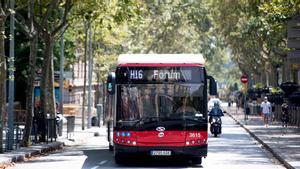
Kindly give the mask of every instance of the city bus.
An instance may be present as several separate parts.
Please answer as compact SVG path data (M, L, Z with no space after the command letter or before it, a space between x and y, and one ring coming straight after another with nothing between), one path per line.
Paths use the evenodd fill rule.
M208 90L212 96L217 94L216 83L213 77L207 75L205 68L204 57L200 54L125 54L119 56L116 70L109 73L107 81L108 101L107 125L108 129L108 138L110 150L113 150L116 163L122 163L127 159L133 156L143 157L147 156L161 158L168 157L185 157L195 163L201 164L202 158L207 156L208 122L207 108Z

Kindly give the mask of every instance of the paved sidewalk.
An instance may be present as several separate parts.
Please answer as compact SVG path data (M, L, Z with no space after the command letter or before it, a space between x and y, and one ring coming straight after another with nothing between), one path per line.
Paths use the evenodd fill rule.
M64 124L63 129L63 135L57 138L56 142L52 142L37 144L34 145L29 147L23 147L19 149L10 152L6 152L2 154L0 154L0 169L3 169L11 165L16 162L21 162L31 157L46 153L57 150L57 149L61 149L65 146L70 146L81 145L85 143L90 138L95 136L104 136L106 132L106 127L100 126L102 127L92 127L88 130L85 125L85 130L81 130L81 118L76 118L75 121L75 128L74 133L70 136L72 137L67 138L67 128L66 124Z
M225 109L232 118L246 130L252 136L259 142L263 145L263 147L270 151L276 159L283 163L286 168L291 169L300 169L300 128L293 126L288 126L285 130L281 125L281 123L277 122L273 122L267 127L265 127L263 121L261 117L257 115L249 115L248 120L244 121L244 114L243 109L236 110L236 107L226 107Z

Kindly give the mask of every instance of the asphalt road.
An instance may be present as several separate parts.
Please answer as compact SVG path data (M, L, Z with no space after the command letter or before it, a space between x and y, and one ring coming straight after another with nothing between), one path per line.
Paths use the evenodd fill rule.
M197 168L242 169L253 169L257 168L262 169L271 169L284 168L280 164L276 164L273 160L250 136L229 117L226 115L223 119L223 133L219 137L215 138L210 135L208 157L204 159L202 165L198 166L193 166L190 162L178 160L178 159L166 161L167 160L155 160L147 159L143 160L137 159L132 159L127 165L117 165L114 163L113 154L108 150L105 133L101 133L101 137L88 138L88 143L82 146L71 147L67 147L62 150L56 152L49 155L34 158L26 162L17 164L11 168L22 169L76 169L85 169L108 168Z

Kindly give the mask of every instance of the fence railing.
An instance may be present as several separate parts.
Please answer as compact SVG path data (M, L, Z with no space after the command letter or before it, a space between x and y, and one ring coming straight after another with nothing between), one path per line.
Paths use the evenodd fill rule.
M41 130L43 130L43 128L46 132L46 142L50 141L51 142L56 141L57 135L57 129L56 120L55 118L53 119L45 119L45 127L43 127L39 126L38 120L34 119L33 121L31 133L30 138L32 143L38 143L40 142L39 138L41 137ZM14 135L13 138L12 142L11 142L13 146L12 148L15 150L20 148L23 137L24 132L25 124L24 122L14 122L13 135ZM3 151L7 151L9 150L8 143L8 137L9 131L10 129L6 126L4 126L3 131Z
M291 105L288 107L289 123L291 125L300 127L300 106L295 106ZM275 118L278 122L279 121L281 120L281 116L282 112L281 105L275 105Z
M290 105L289 105L288 109L289 121L289 125L297 126L300 127L300 106ZM248 105L250 109L250 114L253 115L260 115L261 111L260 104L254 103L248 103ZM274 117L276 121L281 121L282 111L281 104L275 104Z

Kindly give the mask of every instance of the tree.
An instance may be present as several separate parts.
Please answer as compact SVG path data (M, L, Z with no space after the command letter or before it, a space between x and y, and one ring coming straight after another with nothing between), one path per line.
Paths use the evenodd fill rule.
M141 17L143 17L139 23L130 27L131 35L128 39L126 45L130 52L137 53L199 53L202 47L204 39L206 38L205 33L210 29L210 20L208 17L208 11L205 5L202 1L194 1L176 0L174 1L160 0L154 1L145 1Z
M23 135L22 146L29 146L30 144L30 138L32 127L33 118L34 106L31 101L33 98L34 85L36 73L36 64L37 46L38 38L36 29L34 25L34 1L29 0L28 3L28 18L25 19L20 13L17 13L17 22L20 27L22 27L22 29L25 34L29 40L30 44L30 52L28 62L29 64L28 69L28 74L26 92L26 117L24 134Z
M232 50L233 58L238 65L242 72L249 74L253 74L257 77L257 81L266 83L268 81L266 73L272 75L268 77L275 77L274 72L276 66L282 64L286 55L287 50L286 47L286 37L287 20L299 10L299 1L291 1L293 0L283 1L279 0L275 1L250 1L246 0L238 1L231 0L227 1L208 1L211 8L215 31L223 37L226 45ZM275 85L276 81L271 79L271 85Z
M35 16L33 20L35 28L36 28L39 36L45 44L44 57L42 70L41 91L41 105L43 117L44 120L46 117L48 113L50 118L55 118L56 114L55 109L54 86L54 77L53 50L55 42L60 38L60 34L66 29L67 25L67 17L75 1L69 0L52 0L47 2L39 1L36 5L37 9L35 12ZM45 140L45 131L43 131L41 141ZM63 15L61 18L61 11L63 11Z
M115 55L120 52L121 48L120 47L122 42L118 40L122 37L118 35L123 35L126 30L124 28L124 24L128 24L135 20L138 15L140 9L139 6L140 2L137 0L132 1L116 0L111 1L91 0L87 0L75 6L73 11L72 9L71 20L71 29L67 30L77 38L73 40L77 42L77 46L84 48L84 54L81 60L83 60L85 72L86 68L87 53L88 51L87 46L87 36L88 32L93 34L93 39L89 39L92 41L92 48L90 52L93 56L92 60L96 58L94 57L99 57L107 55L107 53L103 53L104 48L111 45L104 40L106 37L110 37L112 41L118 41L119 43L114 45L113 51L109 51ZM84 129L85 103L85 99L83 99L82 110L82 129ZM83 98L85 98L86 75L84 75L84 89ZM102 68L106 64L100 63L95 63ZM120 34L115 33L115 30L119 28L121 29ZM104 57L107 62L108 57Z

